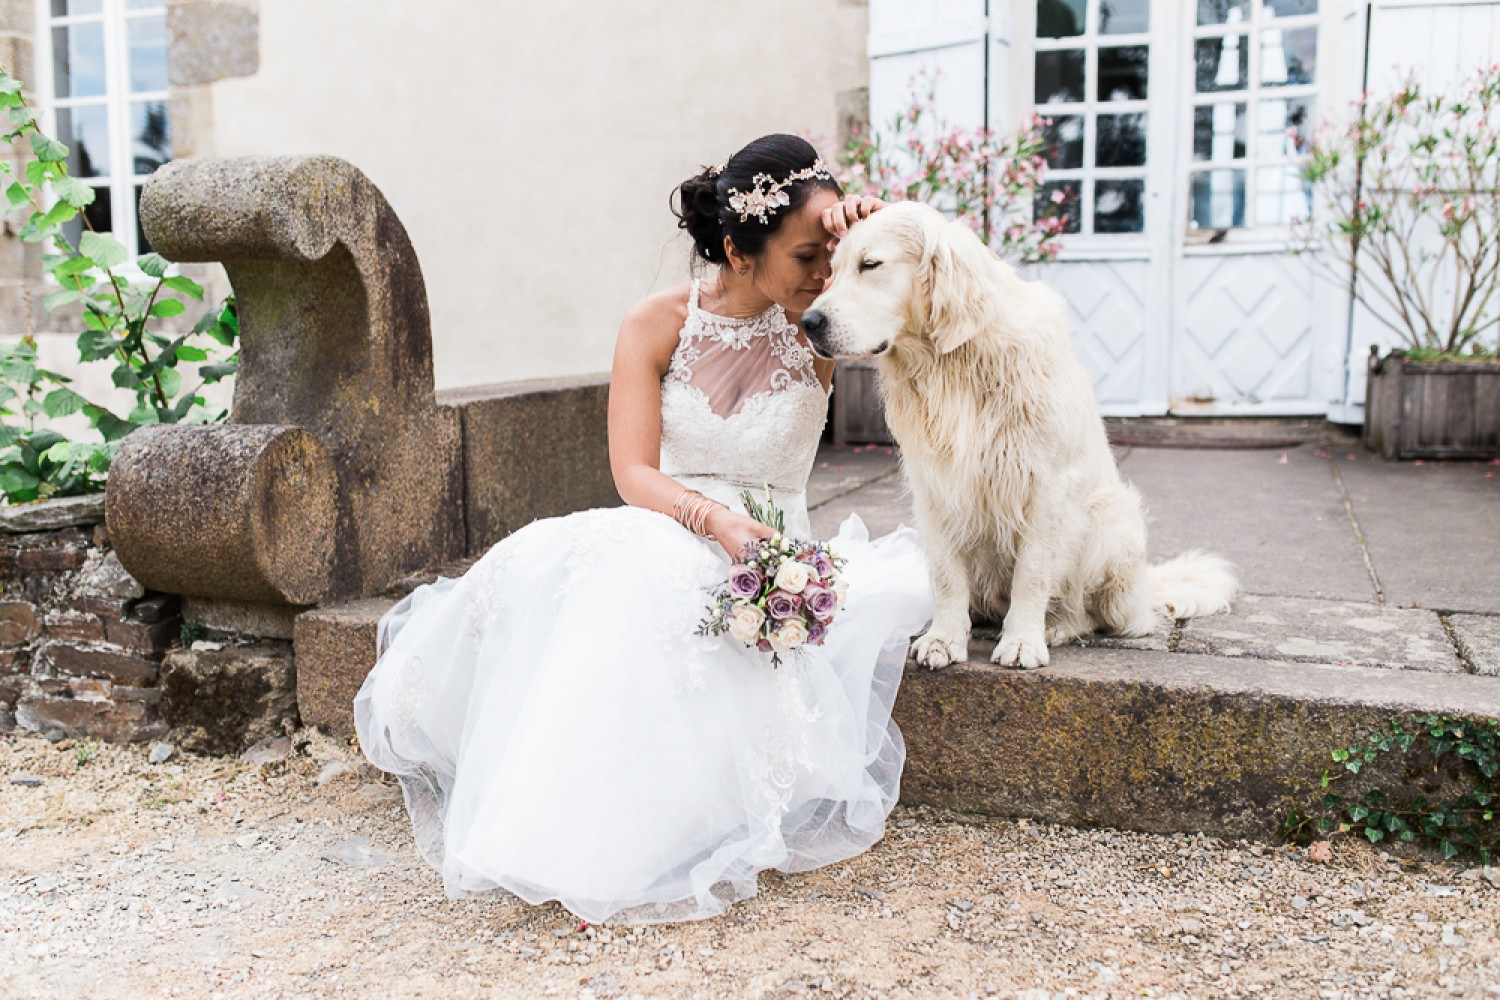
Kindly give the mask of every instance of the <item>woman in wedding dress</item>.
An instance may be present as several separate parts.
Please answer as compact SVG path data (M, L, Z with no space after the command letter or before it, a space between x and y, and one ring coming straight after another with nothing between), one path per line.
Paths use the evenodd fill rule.
M854 856L878 841L897 797L905 747L890 715L911 639L932 615L927 573L914 533L904 528L873 542L855 516L829 541L845 561L846 603L820 644L772 658L729 637L697 635L715 587L744 543L773 533L745 514L738 496L769 487L791 537L810 538L805 489L826 415L831 364L814 358L795 322L829 276L829 241L880 204L843 194L810 145L791 135L763 137L679 186L676 213L713 276L646 298L622 323L611 377L609 439L613 478L626 505L535 522L498 543L462 577L417 589L380 623L380 657L354 703L360 743L371 761L401 781L419 848L454 897L502 888L532 903L555 899L586 921L648 922L705 918L754 893L759 871L801 872Z

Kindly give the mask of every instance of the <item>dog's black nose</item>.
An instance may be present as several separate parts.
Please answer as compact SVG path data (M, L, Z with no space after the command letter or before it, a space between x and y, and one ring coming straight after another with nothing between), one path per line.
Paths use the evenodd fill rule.
M828 324L828 317L820 310L812 309L803 313L800 320L800 324L809 336L818 336L826 331Z

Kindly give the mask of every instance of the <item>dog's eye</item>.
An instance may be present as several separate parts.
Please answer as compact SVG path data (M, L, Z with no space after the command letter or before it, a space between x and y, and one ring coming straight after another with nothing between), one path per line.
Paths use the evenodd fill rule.
M882 262L877 260L869 260L868 259L860 261L858 269L861 273L869 271L879 267Z

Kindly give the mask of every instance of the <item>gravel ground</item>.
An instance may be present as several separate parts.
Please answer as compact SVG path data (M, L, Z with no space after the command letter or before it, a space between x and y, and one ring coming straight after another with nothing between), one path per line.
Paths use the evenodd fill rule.
M1327 864L1294 847L968 819L925 809L898 809L883 843L848 863L800 876L763 875L760 895L715 920L660 928L584 927L557 906L530 907L508 898L451 902L414 852L398 792L343 743L304 732L236 759L181 756L152 765L147 748L47 741L35 735L0 736L0 997L555 996L589 998L820 995L860 997L1355 997L1500 996L1500 873L1423 861L1398 861L1356 842L1338 841Z

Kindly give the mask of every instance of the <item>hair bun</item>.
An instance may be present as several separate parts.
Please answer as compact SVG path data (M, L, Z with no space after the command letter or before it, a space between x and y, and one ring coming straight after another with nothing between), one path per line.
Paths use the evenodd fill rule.
M711 175L712 168L705 168L702 172L682 182L675 191L676 199L671 209L678 220L678 227L689 234L695 245L695 256L714 264L727 264L723 243L724 233L719 210L718 178Z

